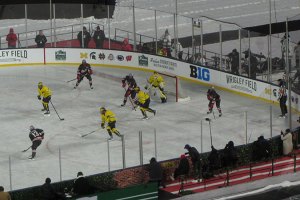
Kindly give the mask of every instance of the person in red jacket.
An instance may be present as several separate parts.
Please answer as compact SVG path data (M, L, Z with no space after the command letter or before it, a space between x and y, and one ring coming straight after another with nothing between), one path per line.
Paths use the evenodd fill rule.
M11 27L9 33L6 37L6 41L8 42L8 48L16 48L16 43L18 39L17 40L17 36L14 32L14 29L12 28Z
M125 38L122 45L122 49L120 50L129 51L133 51L132 47L129 43L128 38Z

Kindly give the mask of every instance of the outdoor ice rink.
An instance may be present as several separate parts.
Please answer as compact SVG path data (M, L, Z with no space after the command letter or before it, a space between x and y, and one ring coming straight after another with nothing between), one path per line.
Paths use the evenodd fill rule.
M121 133L125 135L125 149L126 167L140 165L139 148L139 131L143 132L143 163L147 164L150 158L155 156L154 130L156 130L157 152L158 161L175 158L184 152L184 145L189 144L204 152L209 151L211 146L210 142L209 125L204 119L207 117L212 118L212 131L213 145L218 149L224 148L227 142L231 140L237 145L243 144L247 141L253 142L259 136L263 134L266 138L270 138L270 105L264 102L239 96L217 89L217 91L221 96L221 107L224 114L220 119L215 108L216 119L206 114L208 102L206 96L207 87L191 82L181 81L182 88L192 100L176 104L174 96L170 95L168 104L161 104L157 97L152 97L150 107L157 110L157 115L148 114L151 119L143 121L141 112L132 110L128 101L126 107L120 107L123 99L124 90L121 86L121 78L129 73L133 74L139 86L143 88L150 73L126 69L99 67L92 67L95 72L93 79L94 90L90 90L87 79L83 80L77 89L73 89L75 82L65 82L76 77L77 66L25 66L21 67L14 67L0 68L0 88L1 92L0 105L1 116L0 165L0 185L13 190L36 185L41 185L48 176L55 182L74 178L79 170L87 175L108 171L108 135L106 131L100 128L100 118L99 109L102 105L116 113L117 120L117 127ZM44 116L41 110L42 106L37 97L37 85L40 80L53 91L52 101L60 116L66 120L60 121L50 104L51 116ZM30 125L43 129L45 133L45 138L37 151L37 158L33 161L26 159L32 151L20 152L29 147L31 142L28 136ZM109 143L110 149L110 170L122 169L122 148L121 141L115 140ZM273 127L273 136L280 134L280 130L285 130L288 124L288 119L279 119L280 110L278 105L273 105L272 119ZM246 140L245 127L245 112L247 112L248 137ZM97 129L97 132L82 138L79 134L85 134ZM202 148L201 145L201 119L203 132ZM297 115L293 114L293 123L296 123Z

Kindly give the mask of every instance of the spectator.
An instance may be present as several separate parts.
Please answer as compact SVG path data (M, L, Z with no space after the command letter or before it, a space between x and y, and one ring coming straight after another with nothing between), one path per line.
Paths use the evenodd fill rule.
M63 197L65 196L61 194L56 192L51 184L51 180L50 178L46 178L45 183L43 184L41 189L42 193L42 200L61 200L66 199Z
M2 186L0 186L0 200L11 200L10 194L8 192L4 192L4 187Z
M206 179L214 176L214 170L216 170L220 168L221 167L220 156L217 150L212 146L211 147L212 151L210 153L207 160L209 161L205 163L204 162L202 169L202 177Z
M239 54L236 49L233 49L231 53L227 56L230 58L231 66L231 72L234 74L239 75Z
M104 31L99 28L101 27L97 26L96 31L94 33L93 38L96 45L97 50L98 49L102 49L103 48L103 44L105 37Z
M236 164L237 160L237 153L235 148L234 145L233 141L229 141L226 145L223 151L223 166L226 167L232 166Z
M128 51L133 51L132 47L129 43L128 38L124 38L121 48L121 50Z
M9 33L6 37L6 41L8 42L8 48L16 48L16 43L18 39L17 40L17 36L14 32L14 29L12 28L11 27Z
M160 165L153 156L150 160L150 163L148 168L149 174L149 182L157 182L158 184L158 186L160 186L162 181L163 175L163 171Z
M248 77L253 78L251 79L256 79L257 68L258 62L257 58L249 51L246 51L245 53L245 57L248 61L248 69L246 69L247 73L248 73ZM250 60L250 64L249 62Z
M293 78L292 79L293 82L297 81L295 80L298 79L298 85L300 81L300 68L298 68Z
M44 48L47 41L47 40L42 30L40 30L38 35L35 37L35 41L37 45L38 48Z
M170 35L168 31L168 29L166 29L165 32L161 38L163 46L163 48L165 48L167 53L167 57L171 57L171 42L172 40Z
M178 166L175 170L174 172L174 176L169 177L173 180L175 180L178 176L183 175L188 175L189 173L190 165L189 167L189 162L185 155L186 154L182 154L180 158L180 161Z
M90 185L85 177L84 177L82 172L78 172L77 175L77 179L75 180L71 191L73 197L74 195L77 196L92 194L94 192L94 188Z
M261 136L259 137L258 137L257 141L253 142L252 147L252 160L255 161L259 161L263 159L268 158L271 154L271 150L269 142L263 137L265 136Z
M192 147L188 144L186 144L184 148L184 150L185 148L188 152L184 154L188 154L191 158L192 164L193 164L194 174L195 178L199 178L200 174L201 164L201 160L200 155L196 148L194 147Z
M148 43L144 43L142 46L141 51L143 53L151 53L150 50L150 49L147 44Z
M83 26L83 31L80 31L77 36L78 41L79 39L80 47L83 48L88 48L88 45L91 39L91 35L90 34L87 30L85 26ZM83 44L82 42L83 40Z
M179 60L182 60L183 53L183 49L181 43L178 41L177 45L175 40L172 45L172 49L176 50L174 51L177 52L177 55L176 55Z
M290 130L291 129L286 129L286 130L284 134L281 130L281 139L283 142L283 155L289 155L293 150L293 143L292 134Z
M212 149L208 157L208 162L209 168L211 171L214 170L219 169L221 167L220 156L217 150L212 146L211 145L211 149Z

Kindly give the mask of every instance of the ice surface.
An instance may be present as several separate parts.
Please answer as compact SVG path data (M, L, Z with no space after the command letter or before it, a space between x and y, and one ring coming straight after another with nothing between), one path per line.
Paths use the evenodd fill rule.
M77 66L30 66L26 67L7 67L0 70L1 89L0 110L1 130L0 153L0 184L9 190L9 155L11 159L12 189L17 189L42 184L47 176L54 182L74 178L78 171L82 171L86 175L108 171L107 132L100 128L99 107L104 106L116 113L118 119L117 126L121 133L125 135L126 167L140 165L138 132L143 131L143 163L148 163L150 158L155 156L154 130L157 134L157 157L159 161L177 157L184 152L184 145L189 144L196 147L200 151L208 151L210 147L209 125L203 118L209 117L213 119L211 126L212 130L213 144L217 149L224 148L225 144L230 140L234 141L235 145L244 144L246 141L244 112L247 111L248 123L248 140L253 141L262 134L266 137L270 137L269 122L269 104L259 101L242 97L223 91L218 91L222 99L221 106L224 114L220 119L215 108L215 120L212 115L207 116L207 110L206 87L190 82L181 81L182 87L191 98L189 102L176 103L172 101L162 105L158 99L153 98L150 106L158 111L155 117L149 112L150 119L145 121L141 120L142 115L140 111L132 111L128 101L126 107L119 107L123 100L124 90L121 86L120 79L128 73L133 73L139 85L143 87L146 82L147 72L101 67L93 67L95 72L93 79L94 90L90 90L87 79L83 80L77 89L73 89L75 81L67 83L65 82L76 77ZM66 120L60 121L50 104L51 116L44 116L41 110L42 106L37 97L37 83L41 81L53 90L52 101L60 116ZM31 145L28 135L30 124L45 131L45 138L42 144L38 149L36 160L31 161L26 158L31 154L30 150L25 153L20 152ZM116 140L109 143L110 149L110 171L122 168L121 142ZM275 104L273 108L273 135L278 135L281 129L287 128L287 119L278 119L279 109ZM94 130L98 131L83 138L78 135L88 133ZM203 131L203 145L201 148L201 119ZM59 148L61 155L61 163L59 159ZM60 178L60 165L62 170Z

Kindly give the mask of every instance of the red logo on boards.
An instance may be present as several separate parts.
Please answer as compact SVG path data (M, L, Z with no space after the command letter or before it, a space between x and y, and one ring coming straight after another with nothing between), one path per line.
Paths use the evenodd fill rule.
M126 56L126 61L131 61L132 60L132 56L130 55L128 56Z

